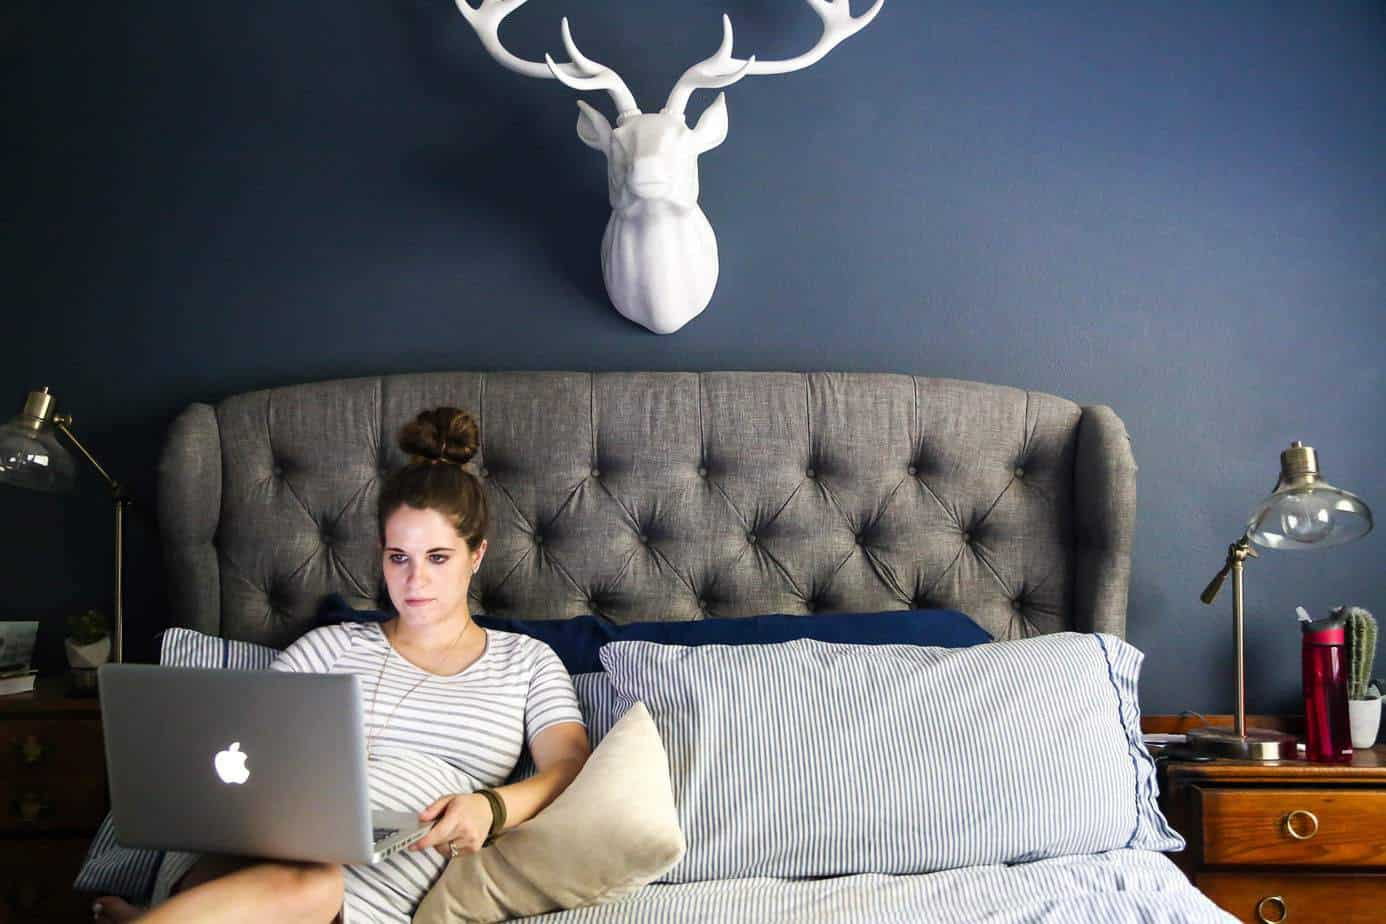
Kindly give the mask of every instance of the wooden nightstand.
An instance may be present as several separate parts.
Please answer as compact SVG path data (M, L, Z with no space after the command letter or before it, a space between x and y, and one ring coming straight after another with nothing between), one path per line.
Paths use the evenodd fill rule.
M1171 855L1197 886L1217 904L1246 922L1379 922L1386 919L1386 744L1355 753L1351 765L1324 765L1299 761L1255 762L1224 760L1202 763L1169 761L1165 769L1162 800L1167 817L1189 843L1185 853Z
M108 809L104 751L99 705L95 698L69 698L65 693L65 677L40 678L34 693L0 696L0 924L19 922L75 921L90 918L90 897L74 894L72 885L89 843Z

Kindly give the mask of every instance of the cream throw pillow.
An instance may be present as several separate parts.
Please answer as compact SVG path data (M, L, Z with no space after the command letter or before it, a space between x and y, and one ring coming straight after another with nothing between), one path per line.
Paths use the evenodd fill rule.
M686 849L673 798L667 756L658 732L644 704L636 702L603 738L571 785L534 818L499 837L492 846L451 860L416 912L413 924L444 924L493 922L616 900L657 879L681 860Z

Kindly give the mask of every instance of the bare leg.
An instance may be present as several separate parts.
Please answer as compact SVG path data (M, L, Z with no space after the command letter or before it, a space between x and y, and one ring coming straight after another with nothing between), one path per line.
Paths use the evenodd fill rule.
M164 903L137 918L144 924L166 924L170 922L194 922L209 924L255 921L270 924L274 922L333 921L341 910L343 895L343 879L340 866L330 864L307 864L272 862L245 866L227 874L192 884L193 869L180 884L181 890ZM110 899L100 899L105 920L116 921L132 920L123 916L129 906L123 902L107 904ZM213 867L204 870L200 875L214 874Z
M201 884L229 874L257 862L249 858L224 855L203 854L171 888L170 897ZM103 896L94 902L93 919L101 924L125 924L136 920L147 912L147 908L134 906L118 896Z

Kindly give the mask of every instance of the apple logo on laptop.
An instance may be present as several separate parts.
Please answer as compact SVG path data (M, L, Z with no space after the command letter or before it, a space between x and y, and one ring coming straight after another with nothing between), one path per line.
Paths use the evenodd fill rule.
M226 783L239 784L245 783L250 774L246 764L247 755L239 750L239 741L231 744L229 748L216 754L214 761L214 767L219 777Z

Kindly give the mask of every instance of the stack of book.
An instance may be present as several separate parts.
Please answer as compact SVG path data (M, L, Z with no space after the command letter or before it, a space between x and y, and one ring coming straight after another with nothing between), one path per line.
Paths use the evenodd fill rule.
M38 622L0 622L0 696L33 691L37 672L32 666L32 655L38 627Z
M33 690L37 673L36 669L8 669L0 672L0 695L29 692Z

